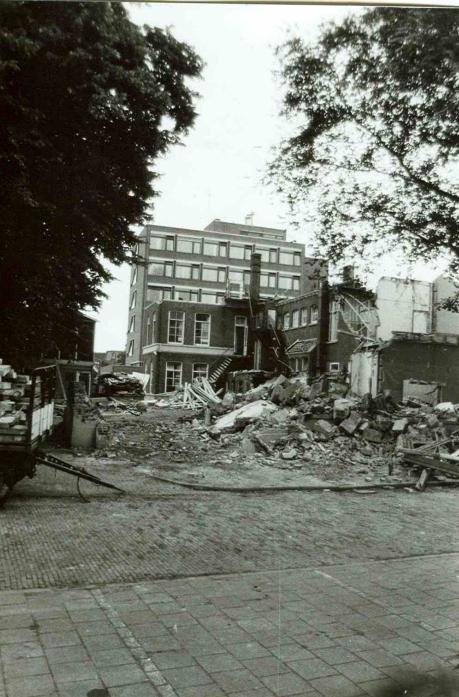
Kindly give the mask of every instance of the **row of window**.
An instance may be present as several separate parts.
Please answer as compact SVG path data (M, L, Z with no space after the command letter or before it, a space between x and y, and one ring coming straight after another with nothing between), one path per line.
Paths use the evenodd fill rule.
M296 309L292 311L279 316L278 323L279 328L287 329L296 328L300 326L314 325L318 323L318 318L319 314L317 305L312 305L309 307L305 307L300 309Z
M180 311L170 311L168 314L168 343L184 344L185 313ZM208 346L210 342L210 325L211 319L210 314L202 313L196 313L194 317L194 344Z
M165 385L165 392L172 392L182 386L183 366L182 362L166 362ZM209 366L205 363L192 363L192 380L195 380L209 377Z
M307 372L309 368L309 359L306 357L298 357L296 358L291 358L289 362L291 369L295 372ZM340 372L340 362L328 362L328 372L335 374Z
M225 294L211 291L192 289L169 288L156 286L154 287L149 287L147 291L147 303L158 302L162 300L176 300L198 302L212 304L223 304L225 299Z
M222 283L237 283L246 286L250 285L250 269L243 270L229 269L226 267L212 267L199 264L188 264L170 261L154 261L149 264L148 271L150 275L161 276L168 278L173 278ZM286 276L276 273L260 273L260 283L261 287L270 288L277 288L296 291L300 290L300 276Z
M201 238L194 238L171 235L169 236L155 236L150 238L150 249L155 250L177 252L216 257L222 257L243 260L250 260L252 252L261 253L262 262L275 264L297 266L301 266L301 252L292 251L281 248L264 248L249 244L241 245L233 242L209 240Z

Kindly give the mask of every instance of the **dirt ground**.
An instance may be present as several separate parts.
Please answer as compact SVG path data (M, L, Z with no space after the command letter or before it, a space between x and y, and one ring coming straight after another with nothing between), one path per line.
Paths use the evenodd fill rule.
M343 437L337 454L336 443L315 443L309 455L289 460L263 453L241 452L240 434L231 434L215 441L202 427L202 421L193 420L193 414L186 410L149 407L147 412L139 416L126 413L106 414L105 418L110 426L111 436L108 444L93 452L61 451L60 456L70 462L85 467L99 476L129 490L140 491L151 486L156 476L182 482L208 486L238 487L355 484L363 485L392 484L407 481L416 482L417 476L405 467L396 467L390 477L388 473L389 459L383 447L373 449L374 457L362 457L351 438ZM42 488L42 482L49 482L49 476L42 473L33 482L35 490ZM66 489L68 484L61 484L62 477L53 480Z

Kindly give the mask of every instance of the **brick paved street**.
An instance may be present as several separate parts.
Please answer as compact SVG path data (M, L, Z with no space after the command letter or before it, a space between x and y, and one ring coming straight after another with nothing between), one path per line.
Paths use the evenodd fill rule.
M459 587L455 571L459 556L445 554L421 558L349 564L284 571L274 571L106 586L101 589L44 590L0 593L0 633L2 668L0 695L10 697L238 697L352 697L360 695L381 696L383 688L394 687L391 696L458 695L459 682L452 683L453 669L458 665L459 625L457 610ZM422 685L406 693L407 683L420 674ZM445 669L446 688L438 691L438 670Z
M454 566L459 559L457 540L458 498L455 489L437 489L418 494L403 490L367 494L307 493L233 494L192 492L150 481L136 487L134 493L124 497L91 494L90 504L79 501L73 489L53 494L51 489L34 490L35 481L23 484L0 515L0 653L1 659L0 697L290 697L351 697L362 695L381 697L385 686L398 688L390 697L399 697L407 682L419 675L423 686L408 694L412 697L459 694L457 686L434 692L431 682L444 666L448 682L459 654L458 584Z
M419 494L404 491L381 491L375 495L295 492L264 495L205 494L163 486L156 497L150 485L144 496L92 498L90 503L81 502L76 496L37 497L20 495L21 487L0 514L2 533L0 540L0 589L42 588L125 582L213 573L295 568L353 560L378 559L458 551L457 526L459 511L457 490L438 489Z

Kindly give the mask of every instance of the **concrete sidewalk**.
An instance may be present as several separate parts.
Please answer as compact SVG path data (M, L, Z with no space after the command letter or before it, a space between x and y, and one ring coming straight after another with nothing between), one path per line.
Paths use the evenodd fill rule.
M232 575L200 577L72 590L3 591L0 595L0 642L1 660L0 697L226 697L286 697L291 696L342 697L382 694L383 688L394 686L394 696L403 694L403 687L414 674L425 676L413 697L442 693L429 682L443 666L449 675L459 663L459 585L457 578L458 553L393 560Z

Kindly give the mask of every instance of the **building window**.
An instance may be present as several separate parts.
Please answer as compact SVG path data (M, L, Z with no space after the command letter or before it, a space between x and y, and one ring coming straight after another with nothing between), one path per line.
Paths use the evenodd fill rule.
M217 279L219 283L226 283L226 268L222 267L218 269L218 277Z
M179 252L193 254L201 254L201 239L196 240L189 238L182 237L178 237L177 242L177 251Z
M273 248L269 250L269 262L272 263L278 263L278 250Z
M199 302L199 294L198 290L188 289L176 289L175 294L177 300L186 301Z
M200 280L200 266L198 265L192 265L191 270L191 278L194 280Z
M189 265L184 265L176 264L176 266L175 277L181 279L190 279L192 271L191 270L191 266Z
M210 314L197 313L195 317L194 343L197 345L209 345L210 339Z
M192 369L192 377L193 381L198 380L203 378L208 379L208 372L209 366L205 363L194 363Z
M329 372L332 373L338 373L340 369L340 363L338 362L330 362L329 365Z
M281 276L280 274L278 281L278 285L279 289L283 289L290 290L292 289L292 277L288 276Z
M307 357L303 357L301 360L301 370L302 372L306 372L308 370L309 360Z
M318 322L318 306L316 305L312 305L310 309L310 324L317 324Z
M150 248L155 250L170 251L174 251L174 236L152 236L150 239Z
M260 248L256 248L256 252L260 254L262 263L269 263L270 261L270 256L269 249Z
M145 344L148 345L151 343L151 318L149 317L148 316L146 330Z
M290 322L290 313L285 313L283 319L283 328L285 329L289 329L291 325Z
M244 286L250 286L251 275L250 271L244 271L243 274L243 282Z
M204 281L217 282L218 280L218 270L217 268L209 267L203 267L202 272L202 280Z
M130 309L134 309L136 306L136 296L137 294L135 290L134 290L131 297Z
M150 275L172 277L173 275L173 262L153 262L149 264L148 271Z
M131 340L128 345L128 349L127 354L129 357L132 357L134 353L134 340Z
M184 339L184 312L174 311L170 311L169 314L168 341L168 343L183 343Z
M268 274L262 273L260 275L260 286L265 288L268 287Z
M162 293L162 299L167 300L169 299L173 299L173 289L171 288L163 288Z
M338 320L339 314L338 316L339 305L337 301L333 300L330 304L329 334L328 340L332 342L337 341L338 335Z
M222 257L227 257L228 255L228 243L226 242L220 242L219 245L219 256Z
M244 259L246 260L250 260L253 249L252 245L246 245L244 248Z
M231 242L230 251L230 255L232 258L244 260L242 259L246 258L244 256L244 247L239 245L233 244Z
M277 275L274 273L270 273L269 275L268 282L268 286L271 288L276 288L277 284Z
M204 247L203 254L209 256L216 257L218 254L219 248L219 244L216 242L208 242L204 241Z
M292 328L297 328L299 325L299 310L297 309L292 311Z
M203 303L212 304L216 304L217 302L217 294L214 292L201 291L201 302Z
M294 256L292 252L283 251L281 250L279 254L279 264L286 265L293 265L294 263Z
M131 315L133 316L130 318L128 333L131 333L135 331L135 315Z
M295 266L300 266L301 264L301 253L299 252L294 252L293 257L293 262Z
M136 283L137 277L137 266L134 266L133 269L131 283L131 285L134 285Z
M172 392L182 385L182 363L176 362L166 362L166 368L165 391L168 392Z
M296 276L292 277L292 289L295 291L299 291L300 289L300 278Z
M230 270L229 273L229 281L233 283L238 283L242 284L243 282L243 273L242 271L238 271Z
M301 326L306 326L308 323L308 308L302 308L301 311L301 317L300 322Z
M237 355L246 355L247 351L247 335L248 331L247 318L244 316L235 316L234 329L234 353Z
M225 294L219 293L217 293L216 296L216 303L219 304L225 304Z
M156 320L156 313L153 313L152 317L148 317L147 324L147 329L146 344L149 345L153 343L155 334Z

